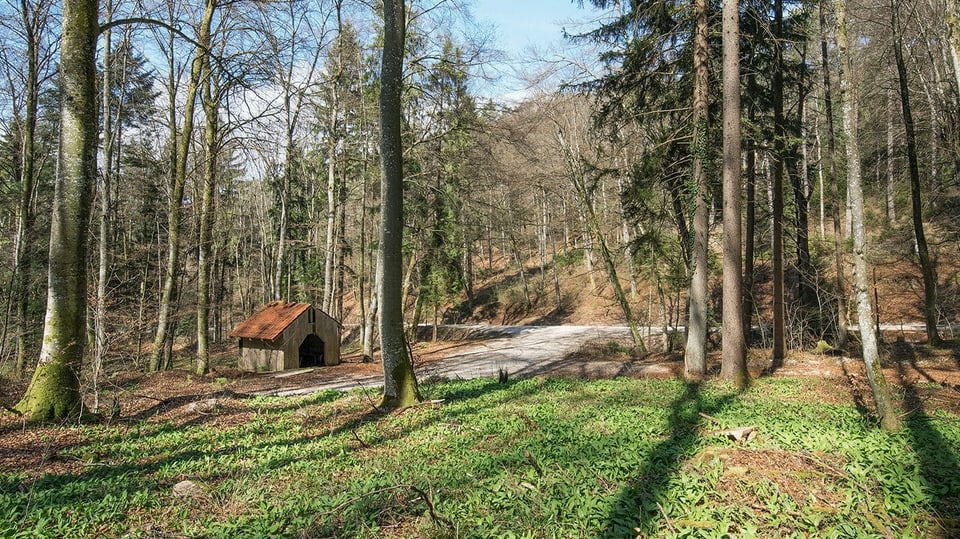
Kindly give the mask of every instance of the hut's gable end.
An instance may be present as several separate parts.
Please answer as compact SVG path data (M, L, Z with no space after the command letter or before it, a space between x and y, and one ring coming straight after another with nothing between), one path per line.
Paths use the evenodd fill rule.
M230 337L240 338L240 368L256 372L292 369L301 367L301 347L310 336L314 336L311 341L318 339L323 342L323 365L335 365L339 363L340 326L335 320L309 304L274 302L265 306L235 328Z

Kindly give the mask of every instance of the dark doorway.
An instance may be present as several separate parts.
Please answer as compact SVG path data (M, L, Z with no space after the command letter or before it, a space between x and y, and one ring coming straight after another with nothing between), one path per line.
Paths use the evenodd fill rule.
M302 368L309 367L324 366L324 343L319 337L314 334L310 334L304 340L299 349L299 366Z

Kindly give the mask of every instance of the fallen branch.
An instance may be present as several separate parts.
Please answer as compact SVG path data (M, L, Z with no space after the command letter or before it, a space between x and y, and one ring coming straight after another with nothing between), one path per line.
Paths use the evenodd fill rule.
M435 524L444 524L453 530L455 527L451 521L436 512L432 502L431 496L426 492L413 485L408 485L410 489L418 493L427 506L431 517Z
M412 409L424 406L438 405L443 403L446 399L434 399L432 400L424 401L415 403L405 407L401 408L396 411L396 415L401 415Z

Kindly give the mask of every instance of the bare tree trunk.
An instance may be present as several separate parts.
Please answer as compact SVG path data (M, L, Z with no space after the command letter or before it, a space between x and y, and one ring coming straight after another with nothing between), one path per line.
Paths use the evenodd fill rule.
M861 186L858 123L855 112L858 98L855 85L851 82L852 64L847 33L845 0L836 0L835 7L837 46L842 69L840 79L844 129L846 133L847 178L850 197L853 238L854 286L858 309L858 323L861 335L863 359L868 380L872 390L882 427L889 431L897 430L901 424L893 406L892 399L880 366L877 337L873 322L873 308L869 292L869 278L866 257L866 228L864 219L863 195Z
M749 342L754 306L754 280L756 212L756 163L757 153L755 141L748 138L747 144L748 146L745 167L745 180L746 184L745 211L744 256L743 281L742 287L743 295L743 305L742 312L744 337L745 343ZM753 119L753 114L751 110L749 118Z
M798 318L805 324L809 319L809 314L816 309L817 299L816 292L811 282L811 277L814 273L809 246L809 211L806 166L798 167L796 161L799 156L794 146L788 150L788 158L784 161L789 163L789 176L794 196L794 223L796 250L796 267L797 273L796 296L799 301ZM798 106L801 110L799 114L801 118L806 118L806 76L801 74L798 81ZM805 136L800 143L806 145ZM801 169L803 173L801 178Z
M892 111L892 97L888 92L887 115L887 123L886 156L887 173L885 195L886 193L886 215L888 223L892 224L896 220L895 201L894 146L894 135Z
M406 17L404 0L385 0L380 102L381 198L382 264L378 271L381 313L380 320L380 335L384 374L384 386L381 407L392 408L407 406L419 401L420 397L411 360L407 353L403 327L403 307L401 300L403 213L403 151L401 135L402 107L401 97L403 82L402 71L404 52Z
M331 142L328 149L327 176L327 205L326 228L325 255L323 290L322 309L328 313L332 312L334 293L334 269L336 214L336 194L337 190L336 171L336 137L331 133ZM332 93L331 131L335 131L336 127L337 105L337 92L333 88ZM336 82L330 85L335 88Z
M110 250L109 246L111 230L113 163L113 120L111 116L112 84L111 72L113 68L112 51L112 31L108 28L103 34L104 48L101 96L101 117L103 133L103 165L101 169L101 183L99 193L101 209L99 228L99 252L96 303L94 311L94 353L92 373L92 385L94 397L94 413L99 411L99 379L107 349L106 304L108 292L107 282L109 278L110 258ZM105 7L105 20L108 24L112 20L113 6L112 0L107 0Z
M217 169L219 96L215 94L211 62L209 55L203 55L202 82L203 87L202 104L205 116L204 139L205 158L203 164L201 209L199 219L197 298L197 362L195 371L197 375L205 375L209 369L209 346L210 290L212 229L215 221L215 197Z
M373 357L373 350L374 334L379 315L378 311L379 303L378 305L379 294L375 291L379 290L379 277L382 273L382 262L381 251L379 248L377 252L373 288L374 292L370 297L370 304L365 322L366 326L362 346L364 362L372 361Z
M337 152L339 144L339 109L340 103L339 86L343 68L342 43L336 43L336 71L328 85L330 89L329 138L327 161L327 207L323 294L323 309L329 313L333 313L335 306L335 296L342 291L337 290L336 269L335 263L337 256L337 196L339 192L339 187L336 174ZM338 41L342 39L342 25L340 7L340 2L337 2Z
M16 408L31 420L56 420L76 414L81 406L78 374L81 367L85 342L87 230L96 176L97 123L96 94L96 39L99 32L97 0L63 0L60 73L64 97L61 101L61 172L55 184L50 241L48 294L42 347L37 367L26 392Z
M733 381L738 388L743 389L749 384L749 374L746 367L746 348L744 343L741 245L741 153L739 39L739 2L726 1L722 9L723 43L723 238L723 263L722 354L721 377Z
M708 73L707 68L708 54L707 35L708 29L706 0L694 0L695 20L694 45L693 144L692 148L693 170L693 180L696 191L692 193L694 202L693 244L692 253L692 275L689 294L689 307L684 365L684 375L689 378L697 378L706 374L706 343L708 327L708 221L707 193L708 189L705 165L706 144L708 116Z
M947 0L946 16L948 32L948 40L958 94L960 94L960 2L957 0Z
M529 312L532 308L532 304L530 300L530 293L524 267L523 260L518 243L516 239L516 235L511 231L510 236L513 257L515 262L517 265L522 287L524 298L525 312Z
M828 172L830 183L833 187L832 221L833 221L835 264L837 295L837 347L845 351L848 340L848 327L850 323L848 315L847 300L844 267L844 251L843 242L844 238L841 227L841 215L840 208L843 200L840 179L836 169L837 153L835 128L833 118L833 101L831 93L831 80L829 68L825 6L826 0L819 0L819 20L821 35L821 67L824 89L824 110L828 139Z
M786 352L785 300L784 281L783 197L784 158L786 151L785 144L786 132L783 109L783 28L783 0L775 0L774 17L775 58L773 70L772 95L774 114L774 145L772 169L772 265L773 269L772 282L773 340L772 365L774 369L782 367Z
M825 240L826 236L825 211L825 201L826 195L825 191L822 140L819 122L819 114L815 114L815 138L816 150L819 202L819 234L821 240Z
M176 141L176 154L168 210L168 255L162 295L158 317L158 323L149 365L150 371L158 371L164 363L168 364L172 342L169 338L171 311L176 293L180 251L179 244L181 211L187 172L187 159L194 126L194 114L197 94L200 88L200 77L204 54L209 54L210 32L216 4L215 0L205 0L205 8L197 39L196 53L191 65L191 73L187 88L183 120L183 128ZM176 130L175 113L171 112L171 131ZM175 110L175 94L171 93L171 111Z
M19 378L24 376L27 362L28 294L30 271L30 258L26 247L32 243L35 213L34 206L36 179L36 151L35 146L37 119L39 103L39 47L40 33L46 22L47 7L38 5L30 6L26 0L20 0L20 13L26 44L26 54L27 70L25 84L25 105L20 160L20 194L17 212L17 227L14 242L14 272L11 299L15 304L17 335L15 375Z
M294 156L292 130L292 125L287 130L287 149L281 190L278 202L279 208L277 241L272 279L270 281L270 296L274 301L282 299L282 282L286 266L286 248L288 231L289 211L288 207L292 182L292 171Z
M911 182L911 198L914 230L924 287L924 313L928 343L938 347L941 343L937 328L937 286L936 267L930 256L924 229L920 179L915 129L911 106L907 72L903 52L903 43L900 25L898 4L892 0L890 4L892 19L893 45L898 74L901 106L906 134L909 173Z
M596 245L600 252L608 278L611 284L615 300L620 307L631 333L634 345L639 353L646 353L647 349L630 306L627 300L618 276L612 254L606 244L599 218L595 212L593 195L597 186L589 186L585 183L587 179L587 172L581 164L581 158L566 139L562 129L557 129L557 136L558 141L567 161L569 173L579 198L580 205L591 234L591 239Z
M336 279L335 294L333 302L333 316L338 320L343 320L343 299L345 287L346 263L346 259L348 248L346 237L346 221L347 191L345 178L341 178L339 184L338 193L337 244L336 270L335 271Z

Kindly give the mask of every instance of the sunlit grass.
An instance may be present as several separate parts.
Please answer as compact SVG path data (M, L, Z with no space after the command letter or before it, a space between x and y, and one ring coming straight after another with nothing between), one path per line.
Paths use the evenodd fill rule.
M321 393L301 399L261 398L243 401L250 419L235 425L212 416L187 424L164 418L130 424L80 427L80 441L57 458L83 461L79 473L35 477L25 471L0 472L0 537L636 537L883 537L949 536L948 526L960 516L956 450L960 447L960 418L946 413L912 414L903 433L886 435L851 404L823 402L817 380L761 379L744 395L723 384L687 385L678 381L620 380L607 381L523 380L503 384L482 380L425 385L422 392L434 402L386 415L376 412L364 393ZM737 444L719 431L737 426L757 426L756 436ZM198 483L203 492L195 497L176 497L170 489L184 478Z

